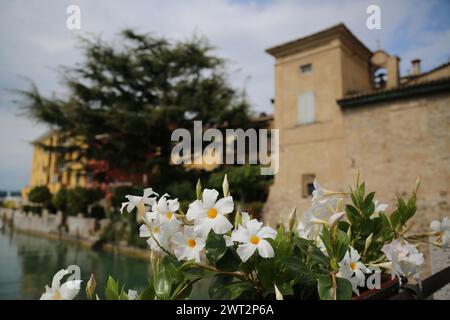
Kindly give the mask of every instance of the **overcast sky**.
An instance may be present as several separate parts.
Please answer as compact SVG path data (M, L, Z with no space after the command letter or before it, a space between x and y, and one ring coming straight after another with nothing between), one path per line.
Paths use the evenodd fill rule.
M217 50L217 54L230 60L230 81L236 87L246 87L249 99L257 111L273 112L270 100L273 96L273 58L263 52L266 48L313 33L342 21L371 49L376 50L378 41L383 49L402 58L402 74L407 73L412 58L421 57L423 69L427 70L448 61L450 57L450 1L364 1L214 0L145 1L121 0L72 1L50 0L0 0L0 189L20 189L28 183L31 169L32 146L28 143L47 129L18 116L18 107L11 102L15 98L5 88L23 89L27 87L26 77L32 79L44 94L62 93L56 68L61 65L72 65L83 58L76 48L76 35L99 34L105 39L111 39L123 28L130 27L142 32L148 32L175 40L188 38L195 33L207 36ZM66 28L66 9L71 3L81 7L81 30L71 31ZM366 26L366 7L372 3L381 7L381 30L369 30Z

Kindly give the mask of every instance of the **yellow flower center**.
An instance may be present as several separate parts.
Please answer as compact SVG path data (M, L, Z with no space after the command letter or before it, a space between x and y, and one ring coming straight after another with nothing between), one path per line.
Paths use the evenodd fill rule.
M350 265L351 268L354 272L357 268L357 264L355 262L351 262Z
M196 246L196 242L195 239L189 239L187 240L187 244L190 248L194 248Z
M171 219L173 215L174 214L170 211L168 211L166 215L167 219L170 220L171 220Z
M213 219L217 216L218 213L216 208L212 208L208 210L207 214L208 218Z
M250 237L250 242L255 245L256 245L260 242L260 238L258 236L254 235Z
M156 226L153 228L153 232L156 233L160 232L159 231L159 227L157 226Z
M61 300L62 298L58 289L54 294L54 300Z

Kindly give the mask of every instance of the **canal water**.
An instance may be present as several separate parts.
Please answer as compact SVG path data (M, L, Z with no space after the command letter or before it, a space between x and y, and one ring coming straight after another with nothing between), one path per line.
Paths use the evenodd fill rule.
M21 233L7 231L3 228L0 232L0 299L39 299L47 284L51 286L53 275L59 270L71 265L78 265L81 270L81 277L83 281L82 290L79 294L81 298L85 298L84 291L85 285L89 278L91 273L95 275L97 283L97 292L103 295L108 275L118 278L129 288L141 291L146 287L149 275L149 265L147 261L102 251L95 251L82 248L74 244L32 236Z

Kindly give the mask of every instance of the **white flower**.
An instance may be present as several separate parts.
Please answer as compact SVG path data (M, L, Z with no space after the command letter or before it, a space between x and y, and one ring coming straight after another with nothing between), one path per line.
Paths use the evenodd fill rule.
M330 218L335 214L341 212L341 211L338 205L341 200L335 197L329 197L322 200L313 203L311 207L307 209L301 217L297 228L299 237L311 240L317 240L320 233L324 224L336 221L330 221ZM335 216L336 219L340 216Z
M378 217L379 217L379 213L381 213L385 212L388 207L388 204L381 203L377 200L374 201L375 208L373 214L371 215L371 219Z
M339 194L339 192L327 190L321 187L318 182L316 178L313 183L314 187L312 194L313 195L312 200L313 203L319 201L325 200L327 197L332 195Z
M440 243L444 249L449 247L450 229L450 220L448 217L444 217L441 222L436 220L432 221L430 226L432 230L438 233L439 233L438 238L438 243Z
M194 220L195 224L195 231L200 233L204 237L206 238L211 229L217 234L224 234L231 230L233 226L225 216L227 214L233 211L234 205L232 197L230 196L224 197L216 202L219 192L213 189L204 189L203 194L203 200L197 200L190 204L186 216L188 220Z
M196 262L200 262L200 252L204 249L205 245L205 239L194 230L194 227L186 226L184 228L184 232L178 232L173 236L172 241L175 244L174 253L178 260L195 260Z
M126 202L123 202L120 211L122 214L125 207L129 214L130 213L131 213L134 208L137 206L138 210L144 211L146 205L151 207L156 200L154 197L149 197L153 195L159 195L155 192L154 192L152 188L148 188L143 190L143 197L131 195L126 195L125 197L130 201Z
M359 261L360 257L359 253L353 248L349 246L349 249L342 260L339 264L339 271L337 275L350 281L352 285L352 290L359 296L359 291L357 287L365 287L365 277L364 273L370 273L370 271L363 263Z
M162 196L157 202L155 201L152 206L152 211L146 214L146 218L152 220L158 216L161 223L166 227L165 230L171 234L173 234L178 231L181 222L176 218L175 214L179 208L179 204L178 199L167 200L165 196Z
M233 241L232 241L230 236L224 235L223 238L224 236L225 243L227 247L232 246L233 246L234 242L233 244Z
M67 281L61 285L61 281L63 277L70 273L68 269L62 269L55 274L53 278L51 288L47 286L45 291L40 298L40 300L73 300L80 290L80 286L81 280L71 280Z
M243 243L237 247L237 253L243 262L246 262L253 254L257 249L259 255L264 258L270 258L274 257L274 251L269 242L264 239L268 238L275 239L276 235L276 231L270 227L262 227L263 224L255 219L250 220L244 217L243 213L243 225L238 226L237 230L234 230L231 236L232 241Z
M424 260L423 254L418 251L416 247L407 243L402 244L400 240L396 239L391 242L383 246L382 250L388 260L391 261L391 275L393 279L396 275L400 278L402 276L407 277L412 276L418 278L421 270L423 266Z
M127 294L128 298L128 300L136 300L137 298L137 291L129 289Z
M150 249L157 252L161 252L162 250L161 246L167 250L170 233L166 227L161 221L161 217L158 215L151 219L145 218L144 220L146 223L140 226L140 232L139 237L148 237L147 243L150 247Z

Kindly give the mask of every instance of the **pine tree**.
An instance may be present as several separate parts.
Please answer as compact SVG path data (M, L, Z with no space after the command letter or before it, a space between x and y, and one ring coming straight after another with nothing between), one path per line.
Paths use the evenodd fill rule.
M26 115L39 122L47 124L64 137L56 147L42 146L53 152L78 154L78 158L106 161L111 168L133 173L166 170L169 163L171 145L170 138L172 130L178 127L192 129L194 120L202 120L204 125L215 127L249 127L249 108L244 95L231 87L227 81L226 61L212 54L213 48L205 38L194 37L188 41L173 42L146 34L141 34L125 29L120 35L120 45L106 42L98 38L81 38L81 46L85 60L73 67L62 67L63 83L69 93L66 98L44 97L33 82L31 89L19 92L25 99L21 100Z

